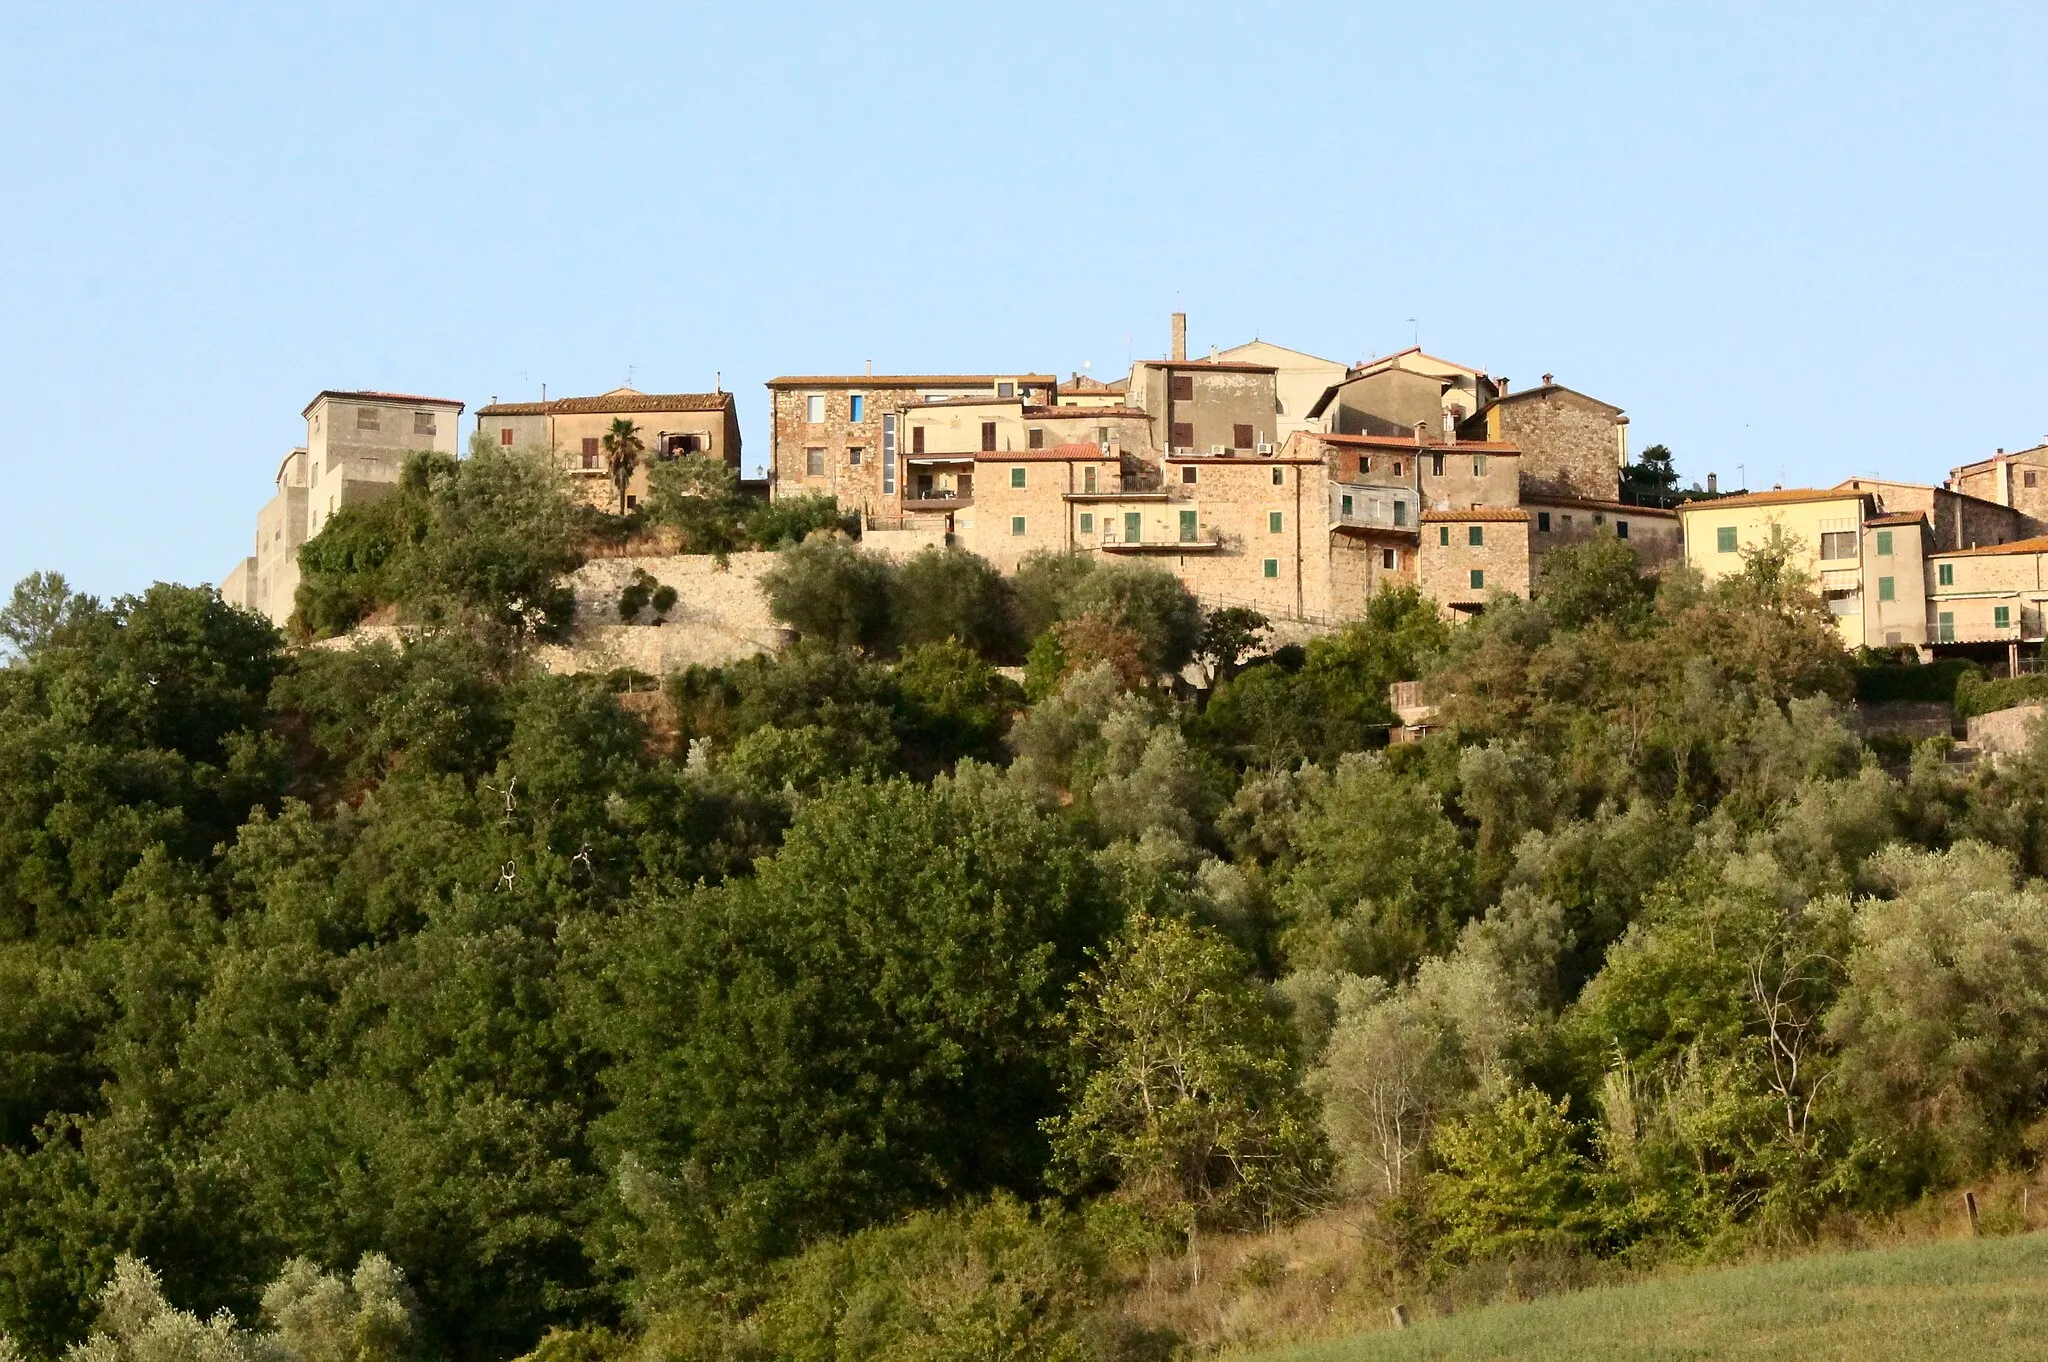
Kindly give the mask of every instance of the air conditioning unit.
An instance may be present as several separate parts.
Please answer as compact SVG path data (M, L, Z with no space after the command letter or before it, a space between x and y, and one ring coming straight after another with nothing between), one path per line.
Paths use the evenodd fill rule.
M1225 455L1227 451L1227 447L1220 443L1211 445L1209 451L1210 455L1219 457Z
M1256 445L1256 451L1259 456L1271 457L1276 453L1275 446L1272 442L1262 441Z

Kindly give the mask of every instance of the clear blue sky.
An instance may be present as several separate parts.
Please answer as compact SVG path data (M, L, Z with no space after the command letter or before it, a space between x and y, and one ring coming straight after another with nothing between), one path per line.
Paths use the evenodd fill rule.
M246 552L280 455L304 436L299 410L321 387L373 387L484 401L600 391L627 380L646 390L736 389L751 467L767 450L765 379L782 372L1042 369L1110 373L1165 348L1168 313L1184 305L1197 351L1255 336L1350 361L1420 340L1430 350L1529 383L1542 372L1628 408L1634 444L1669 443L1684 475L1801 483L1872 471L1935 481L1956 463L2048 436L2043 281L2044 12L1958 5L1498 7L1429 5L989 7L951 5L52 5L0 2L0 391L8 421L0 497L0 586L46 566L99 593L220 577Z

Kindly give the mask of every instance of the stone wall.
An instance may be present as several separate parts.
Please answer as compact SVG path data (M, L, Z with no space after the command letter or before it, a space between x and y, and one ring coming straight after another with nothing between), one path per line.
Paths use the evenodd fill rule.
M2024 751L2030 741L2034 728L2047 712L2041 704L2027 704L1972 717L1967 722L1968 742L1983 754L1995 760Z
M609 671L623 666L658 675L696 664L714 665L774 650L788 635L772 618L760 580L777 558L772 552L742 552L729 555L723 566L711 555L646 556L597 559L587 563L569 578L577 599L576 629L571 644L540 649L541 664L553 672ZM663 624L623 624L618 618L616 601L638 568L678 591L678 602Z
M1462 516L1456 511L1426 512L1420 538L1419 583L1422 593L1450 612L1471 613L1484 606L1494 593L1503 591L1526 598L1530 593L1530 536L1523 511L1493 511ZM1478 585L1473 585L1472 572L1483 574Z
M1513 444L1521 450L1523 487L1530 493L1612 500L1619 495L1620 439L1615 408L1562 388L1552 387L1496 403L1488 412L1488 438Z

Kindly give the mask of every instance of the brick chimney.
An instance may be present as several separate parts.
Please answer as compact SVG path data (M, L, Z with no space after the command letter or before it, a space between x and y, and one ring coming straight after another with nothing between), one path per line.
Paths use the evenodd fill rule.
M1554 375L1550 373L1544 373L1541 378L1542 386L1549 386L1553 385Z
M1418 448L1427 446L1431 443L1429 422L1425 421L1417 421L1414 426L1415 434L1415 441Z
M1496 380L1497 395L1504 397L1509 393L1510 382L1507 377L1503 376Z
M1171 318L1171 344L1170 359L1177 362L1184 362L1186 358L1187 321L1186 314L1182 312L1174 312Z

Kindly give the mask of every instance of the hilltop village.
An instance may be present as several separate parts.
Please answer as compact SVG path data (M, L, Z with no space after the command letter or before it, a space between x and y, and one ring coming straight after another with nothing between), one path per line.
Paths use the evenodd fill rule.
M1544 376L1529 387L1413 348L1349 365L1260 340L1190 359L1184 314L1173 315L1171 349L1114 381L1033 373L799 375L771 379L768 478L741 485L759 498L829 496L858 522L865 547L898 558L930 545L960 545L1007 571L1044 551L1142 560L1172 571L1206 607L1250 607L1276 623L1310 631L1360 617L1374 594L1391 584L1411 584L1449 616L1470 616L1500 592L1525 598L1539 582L1545 554L1604 534L1629 541L1646 570L1688 560L1710 581L1742 567L1743 553L1781 534L1823 597L1846 644L1970 657L2012 671L2020 643L2041 640L2048 581L2048 445L1960 466L1942 486L1857 477L1833 486L1719 495L1714 486L1652 498L1624 493L1630 423L1622 407ZM463 402L384 392L322 391L305 407L306 443L284 456L249 555L220 583L224 598L283 624L293 612L300 546L340 509L383 496L412 450L460 451ZM473 440L547 451L592 505L629 512L645 498L651 463L697 457L741 469L742 437L734 393L649 394L625 387L596 396L485 404L474 413ZM625 470L606 452L605 435L621 418L634 424L648 454Z

